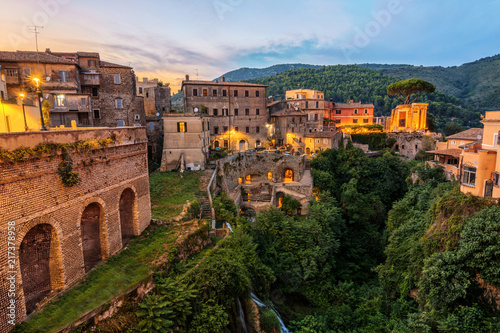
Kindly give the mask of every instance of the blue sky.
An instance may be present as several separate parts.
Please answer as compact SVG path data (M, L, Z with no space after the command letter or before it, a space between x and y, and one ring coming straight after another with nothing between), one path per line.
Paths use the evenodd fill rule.
M306 0L302 1L268 0L148 0L141 1L76 0L6 0L0 14L0 25L3 36L0 40L0 50L35 50L34 36L29 30L30 25L44 25L39 36L39 50L50 48L54 51L99 51L102 59L133 66L138 76L157 77L176 86L186 73L199 78L211 79L231 70L242 67L265 67L280 63L338 64L367 63L400 63L430 66L453 66L500 53L500 22L497 17L500 12L500 0L470 2L446 0Z

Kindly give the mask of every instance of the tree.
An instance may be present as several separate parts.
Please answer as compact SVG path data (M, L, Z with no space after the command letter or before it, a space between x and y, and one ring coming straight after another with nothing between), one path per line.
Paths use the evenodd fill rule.
M412 78L394 83L387 87L387 93L390 95L396 95L406 104L411 104L416 100L424 93L431 93L435 91L435 86L425 80ZM414 99L410 101L410 97L414 94L418 94Z

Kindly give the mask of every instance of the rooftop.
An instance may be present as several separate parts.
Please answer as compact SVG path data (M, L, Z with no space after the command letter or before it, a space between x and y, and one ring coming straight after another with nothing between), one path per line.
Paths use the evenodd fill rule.
M332 138L336 136L337 134L341 134L341 132L333 131L321 131L317 132L308 133L305 138Z
M482 138L483 133L483 129L481 128L473 128L466 130L447 137L447 140L452 139L467 140L471 140L475 141Z
M371 104L364 104L360 102L358 103L353 102L347 103L341 103L329 102L325 102L325 108L335 108L346 109L353 108L351 109L360 108L374 108L374 105L370 103Z
M64 64L76 65L75 61L45 52L21 51L12 52L4 51L0 51L0 61L9 62L39 62L43 63Z
M460 149L442 149L444 150L440 150L428 151L426 152L427 154L440 155L450 156L458 158L461 154L462 150Z
M267 85L254 84L250 83L242 82L220 81L212 81L192 80L183 80L182 82L182 86L187 85L207 85L232 86L253 87L267 87Z

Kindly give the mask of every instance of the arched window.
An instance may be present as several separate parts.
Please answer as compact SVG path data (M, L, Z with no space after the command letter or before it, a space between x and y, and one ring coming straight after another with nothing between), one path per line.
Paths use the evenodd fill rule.
M290 169L286 169L284 172L284 182L293 182L294 180L294 175L292 170Z
M126 245L134 235L135 206L135 194L130 188L126 188L121 195L119 203L120 220L122 239L122 246Z
M101 206L97 203L92 203L87 206L82 214L81 221L81 232L83 252L85 271L86 272L93 268L96 264L102 260L100 236L101 210Z

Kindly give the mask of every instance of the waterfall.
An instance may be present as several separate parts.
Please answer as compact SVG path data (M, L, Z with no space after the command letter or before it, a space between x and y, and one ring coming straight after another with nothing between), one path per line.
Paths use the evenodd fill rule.
M254 292L251 292L251 299L255 302L258 307L263 308L268 308L275 313L275 314L279 321L280 325L280 329L281 333L289 333L289 331L285 325L282 319L277 310L273 307L269 307L262 302L255 294Z
M279 321L280 325L280 329L281 333L290 333L288 329L286 327L282 319L277 310L273 307L269 307L265 304L256 296L254 292L251 292L251 298L256 304L259 308L268 308L275 313L275 314ZM239 310L240 320L244 327L246 333L247 331L246 324L244 320L244 316L240 301L237 298L238 312ZM227 222L225 222L226 225L231 232L233 232L232 226Z
M248 333L247 326L244 315L244 312L239 298L237 298L237 305L239 317L245 333Z

